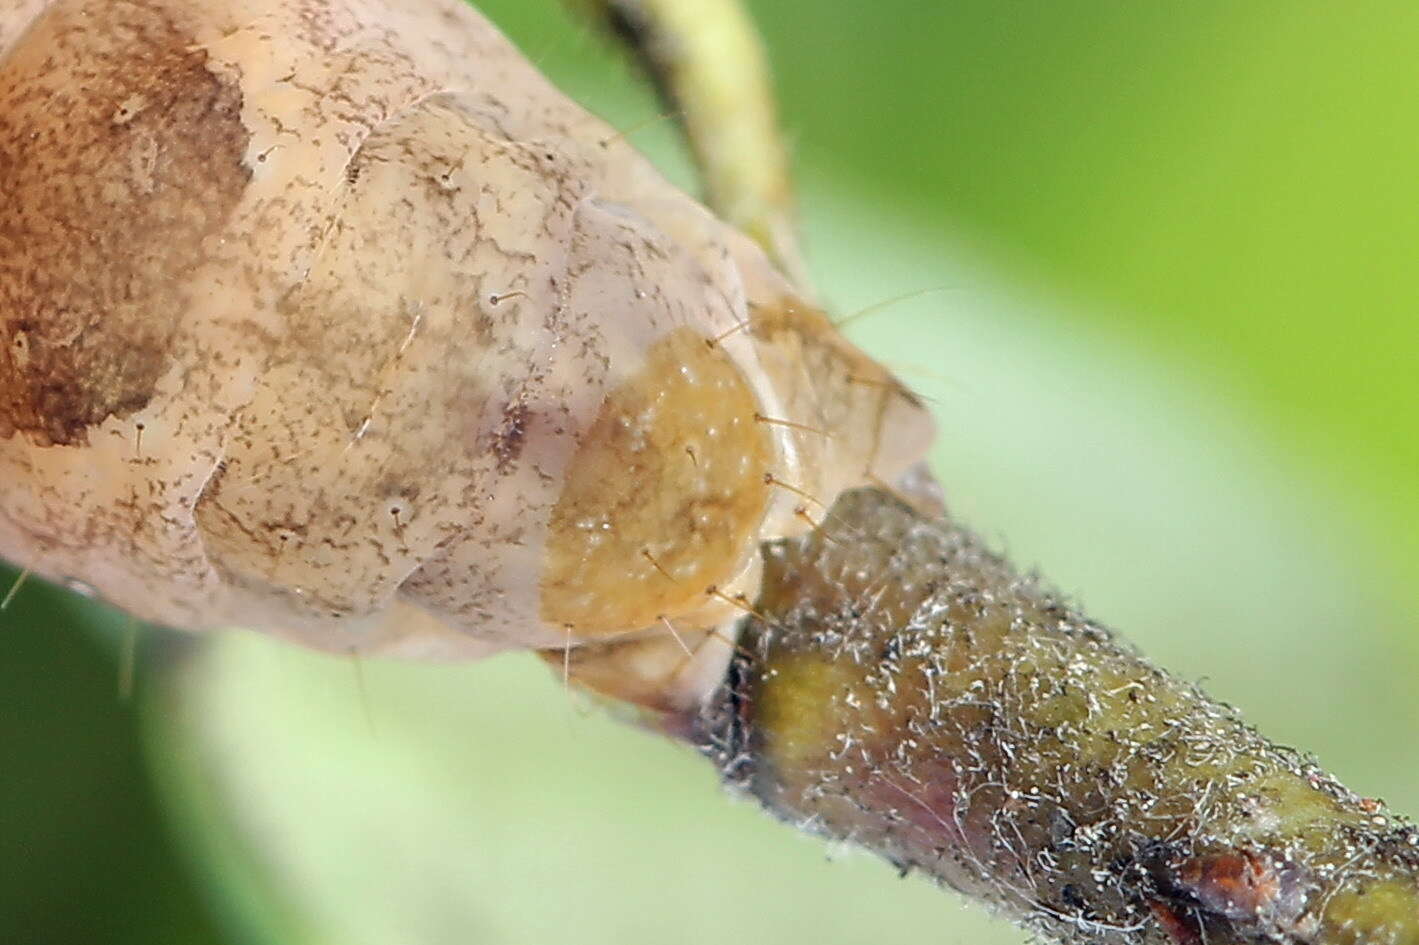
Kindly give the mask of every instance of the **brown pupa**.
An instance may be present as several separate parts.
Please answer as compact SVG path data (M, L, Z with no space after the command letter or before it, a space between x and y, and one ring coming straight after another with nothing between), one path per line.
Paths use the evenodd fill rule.
M459 660L506 648L568 649L577 676L592 687L650 706L686 705L722 676L732 624L757 591L762 542L805 532L845 488L895 478L925 452L931 422L917 400L794 291L757 246L665 181L619 134L556 91L481 15L459 0L62 0L27 2L0 13L0 463L0 556L54 581L79 582L146 621L195 630L240 624L326 650Z

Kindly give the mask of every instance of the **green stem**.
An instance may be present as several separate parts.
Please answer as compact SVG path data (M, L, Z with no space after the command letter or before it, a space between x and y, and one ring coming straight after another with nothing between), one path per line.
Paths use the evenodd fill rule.
M998 907L1040 935L1063 942L1150 943L1305 943L1309 945L1419 945L1419 830L1372 800L1355 795L1305 757L1271 743L1193 685L1168 675L1032 578L1022 577L968 532L873 489L840 498L817 533L767 545L765 588L742 638L743 650L700 733L727 777L783 818L828 837L850 840Z
M784 274L805 294L811 294L798 246L789 160L779 128L771 75L763 45L750 16L738 0L568 0L573 7L608 26L626 44L653 81L662 98L679 118L705 183L705 200L717 215L755 239Z

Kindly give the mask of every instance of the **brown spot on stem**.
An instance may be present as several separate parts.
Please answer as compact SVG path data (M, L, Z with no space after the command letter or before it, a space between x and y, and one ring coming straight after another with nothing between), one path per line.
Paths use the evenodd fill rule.
M0 438L26 431L42 444L85 443L89 429L111 416L126 417L149 403L159 378L171 367L169 350L190 303L190 282L245 189L251 174L241 161L249 138L240 118L242 95L235 86L207 69L206 54L160 4L118 0L59 3L35 25L25 41L0 67L0 250Z
M1271 905L1279 893L1279 877L1265 862L1253 856L1239 853L1229 853L1196 858L1184 863L1178 871L1179 885L1193 896L1207 910L1231 918L1246 918L1260 913Z
M1159 901L1153 901L1148 904L1159 925L1175 945L1201 945L1201 934L1195 926L1167 905Z
M1207 914L1240 921L1261 921L1276 929L1293 930L1315 890L1314 880L1303 870L1291 864L1245 851L1226 851L1192 857L1161 877L1164 886L1169 887L1186 902L1194 904Z

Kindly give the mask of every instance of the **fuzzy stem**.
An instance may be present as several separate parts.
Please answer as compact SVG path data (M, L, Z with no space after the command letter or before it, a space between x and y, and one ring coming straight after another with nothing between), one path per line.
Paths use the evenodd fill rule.
M1347 789L1307 758L1269 742L1194 685L1167 675L1032 578L1022 577L972 535L944 519L925 516L879 490L861 490L842 497L817 533L766 545L766 583L727 683L703 721L701 736L727 778L783 818L827 837L849 840L992 904L1044 937L1066 943L1305 943L1309 945L1419 945L1419 829Z

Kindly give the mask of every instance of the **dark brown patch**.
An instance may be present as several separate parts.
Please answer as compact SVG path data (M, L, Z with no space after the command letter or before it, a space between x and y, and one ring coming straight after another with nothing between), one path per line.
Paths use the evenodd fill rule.
M95 0L60 4L41 20L0 70L0 255L0 438L26 431L42 444L84 444L90 428L111 416L126 416L145 407L170 363L172 343L190 306L188 285L251 179L242 161L249 137L240 119L241 92L206 69L206 55L158 4Z
M518 401L509 404L504 408L501 423L493 435L491 448L497 459L498 472L505 474L519 458L525 444L528 423L531 411L525 403Z

